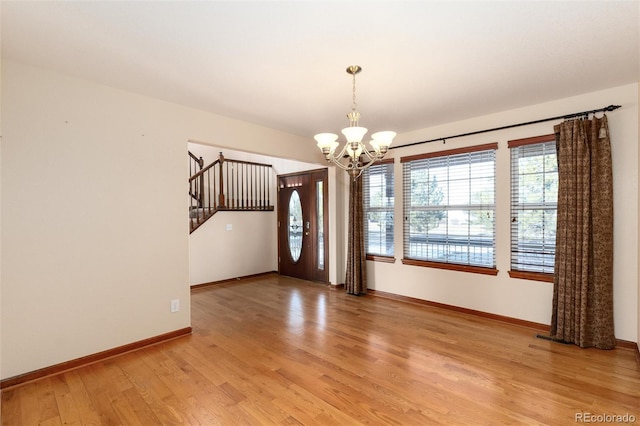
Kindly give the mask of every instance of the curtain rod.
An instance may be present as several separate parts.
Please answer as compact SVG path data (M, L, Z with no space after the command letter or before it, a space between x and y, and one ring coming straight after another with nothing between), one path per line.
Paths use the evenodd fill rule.
M569 119L583 116L587 116L590 114L594 114L598 112L611 112L621 107L621 105L609 105L609 106L597 109L548 118L527 122L509 125L488 129L470 132L446 137L442 137L424 141L415 142L407 144L389 147L389 149L393 149L407 147L422 144L440 141L446 144L446 140L461 137L479 134L512 128L562 119Z

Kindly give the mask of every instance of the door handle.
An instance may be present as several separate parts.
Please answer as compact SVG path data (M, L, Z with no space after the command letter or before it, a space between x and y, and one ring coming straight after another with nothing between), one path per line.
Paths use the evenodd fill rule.
M306 221L306 229L305 236L308 236L309 235L310 223L309 221Z

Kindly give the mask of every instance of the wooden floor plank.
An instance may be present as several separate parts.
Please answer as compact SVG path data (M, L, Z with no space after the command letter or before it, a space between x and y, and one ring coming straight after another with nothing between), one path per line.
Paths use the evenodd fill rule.
M537 330L445 309L368 296L354 297L319 284L272 275L192 290L192 335L172 340L2 392L1 426L48 424L89 424L318 425L385 424L389 425L482 424L573 424L580 413L630 415L640 422L640 373L633 350L621 348L607 351L564 345L536 338Z
M22 399L21 394L25 386L17 388L3 390L1 395L0 404L0 417L3 425L19 425L23 418L22 413Z
M20 389L16 396L19 396L21 403L20 405L21 409L21 418L19 424L34 425L39 423L41 414L39 411L38 394L38 386L36 382Z
M61 413L65 416L63 420L79 418L81 424L92 424L96 425L101 424L100 417L101 415L93 404L92 399L87 388L84 386L83 377L86 375L87 367L63 373L62 376L63 380L56 381L54 387L54 394L67 391L73 401L68 404L68 409Z
M55 376L51 377L53 384L52 388L53 388L54 395L60 416L61 422L66 425L82 425L79 412L75 405L73 395L69 387L63 374L60 374Z

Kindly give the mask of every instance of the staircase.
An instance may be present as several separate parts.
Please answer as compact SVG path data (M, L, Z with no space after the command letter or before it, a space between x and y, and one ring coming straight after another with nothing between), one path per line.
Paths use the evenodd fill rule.
M189 151L189 165L190 169L189 188L190 201L189 208L189 224L190 233L194 231L216 213L220 211L273 211L274 207L271 203L271 183L273 170L271 165L259 163L227 159L220 153L219 158L205 167L202 157L198 158Z

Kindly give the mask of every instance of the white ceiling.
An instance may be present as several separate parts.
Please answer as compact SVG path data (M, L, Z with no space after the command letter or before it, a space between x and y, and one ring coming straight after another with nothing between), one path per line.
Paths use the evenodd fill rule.
M1 1L2 57L51 69L126 90L306 136L326 131L336 132L348 124L345 115L351 108L351 76L344 71L352 63L364 67L357 77L357 103L362 116L360 124L372 131L387 129L402 132L640 81L640 1L549 1L454 2L389 0L385 1L127 1L49 1L45 2Z

